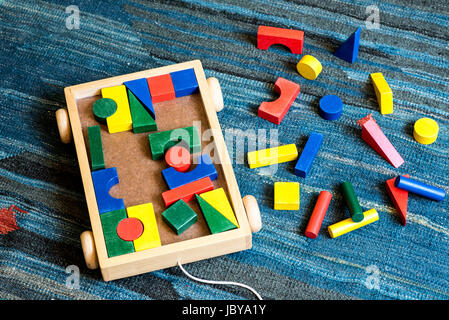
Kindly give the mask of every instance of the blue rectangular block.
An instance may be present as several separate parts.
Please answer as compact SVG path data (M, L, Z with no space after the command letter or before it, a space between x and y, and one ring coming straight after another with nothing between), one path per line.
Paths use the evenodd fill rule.
M162 170L162 174L170 190L178 187L200 179L208 177L212 180L217 179L217 172L213 163L208 154L202 154L198 159L198 163L195 168L191 171L187 172L178 172L172 167Z
M110 196L109 192L111 188L115 185L119 183L117 171L115 167L105 169L92 172L92 177L95 193L98 208L100 214L111 211L119 210L125 208L123 199L114 198Z
M307 175L318 152L322 143L323 139L323 135L319 133L313 132L310 135L308 140L303 150L299 159L298 160L294 170L295 175L305 178Z
M193 68L189 69L178 71L170 73L175 92L175 97L180 97L190 95L198 91L198 84L195 73Z

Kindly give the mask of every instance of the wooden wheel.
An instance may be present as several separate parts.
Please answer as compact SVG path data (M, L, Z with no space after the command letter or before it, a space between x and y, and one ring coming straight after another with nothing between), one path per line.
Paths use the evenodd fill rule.
M99 266L93 234L91 231L86 231L81 234L80 238L81 240L81 244L86 264L88 268L93 270L98 268Z
M222 93L220 85L218 79L214 77L211 77L207 79L207 81L213 102L215 106L215 108L217 112L221 111L224 107L224 105Z
M260 211L257 201L255 197L251 195L248 195L242 198L243 202L246 212L249 224L252 232L255 233L261 230L262 226Z
M72 133L71 131L69 117L66 109L62 108L56 111L56 119L60 137L61 141L66 144L70 143L72 140Z

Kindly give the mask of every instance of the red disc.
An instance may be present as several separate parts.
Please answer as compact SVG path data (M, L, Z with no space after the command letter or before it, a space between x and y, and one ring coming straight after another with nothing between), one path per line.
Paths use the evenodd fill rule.
M135 218L126 218L122 220L118 223L117 230L117 235L123 240L127 241L131 241L135 240L140 237L143 232L143 225L141 221L139 219Z
M184 172L188 170L191 164L190 152L185 148L180 146L173 146L175 147L171 147L166 153L165 156L165 160L167 164L168 165L176 170L180 172Z

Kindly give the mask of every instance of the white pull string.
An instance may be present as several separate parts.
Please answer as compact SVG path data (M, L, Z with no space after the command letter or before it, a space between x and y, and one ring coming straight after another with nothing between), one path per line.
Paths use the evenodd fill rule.
M184 269L178 258L178 265L185 275L194 280L200 282L208 284L230 285L239 286L248 289L260 300L263 300L256 290L249 286L241 283L236 282L224 281L215 281L203 279L198 278L190 274Z

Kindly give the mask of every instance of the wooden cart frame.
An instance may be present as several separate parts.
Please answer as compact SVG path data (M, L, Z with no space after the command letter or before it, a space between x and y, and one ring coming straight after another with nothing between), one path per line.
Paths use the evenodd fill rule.
M232 167L216 112L222 109L223 103L220 86L216 78L206 79L200 60L196 60L187 62L114 77L64 88L68 110L63 109L57 110L56 117L61 140L66 144L73 139L76 149L92 230L84 232L81 236L81 242L87 266L92 269L99 267L105 281L126 277L174 266L180 262L184 264L251 248L252 244L252 232L257 232L261 227L260 212L254 196L247 196L242 200ZM215 150L218 154L219 164L222 168L230 200L240 227L232 230L168 244L154 248L109 258L107 252L94 190L89 161L77 106L77 101L84 98L100 96L102 88L121 85L126 81L165 74L193 67L199 86L199 92L212 133L215 144Z

